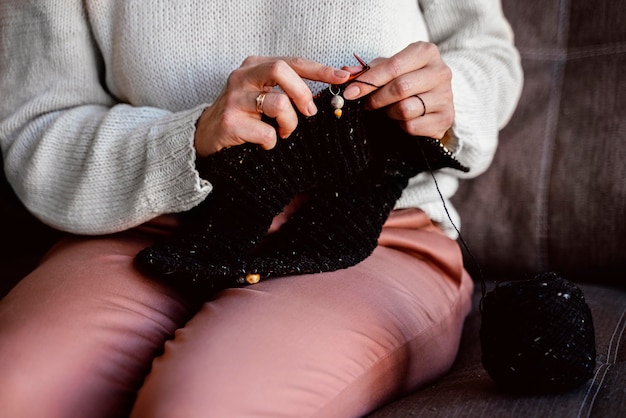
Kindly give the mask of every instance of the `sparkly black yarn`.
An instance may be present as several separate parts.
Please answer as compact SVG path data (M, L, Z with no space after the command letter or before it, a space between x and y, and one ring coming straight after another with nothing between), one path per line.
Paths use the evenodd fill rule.
M501 282L493 290L485 295L482 301L482 322L480 333L483 366L498 385L508 391L530 394L542 394L559 392L575 388L591 378L594 372L596 355L594 327L590 310L580 289L574 284L551 272L545 272L530 280Z
M329 107L318 106L319 110L315 117L307 118L300 114L298 128L289 138L279 140L272 150L264 150L250 143L225 149L196 163L201 176L212 183L213 191L204 203L189 213L183 229L172 238L140 252L136 258L138 266L149 274L174 280L233 283L233 277L240 277L245 274L243 259L266 233L273 219L298 193L332 181L346 181L360 172L367 164L370 158L360 118L362 112L352 112L354 123L349 125L338 120ZM356 101L345 105L349 110L360 107L361 103ZM319 97L320 102L328 97Z
M259 274L263 278L335 270L356 264L368 256L374 249L383 224L410 178L424 170L446 167L467 171L436 139L411 137L380 111L369 112L363 109L363 100L346 101L341 119L336 117L330 103L332 95L327 89L316 100L318 114L307 118L300 114L298 128L289 138L279 141L272 150L263 150L251 143L225 149L199 162L198 168L202 176L211 182L214 189L204 203L188 213L183 228L171 238L141 251L136 258L137 266L148 274L171 281L192 283L207 293L243 284L241 279L249 273ZM303 208L277 232L263 240L273 219L296 195L306 191L309 197Z
M376 246L383 225L410 179L421 172L447 167L467 171L436 139L422 137L418 138L410 137L394 123L386 118L382 112L371 114L366 127L372 138L371 144L374 157L367 168L353 181L312 190L307 201L278 232L271 235L252 255L252 259L248 265L248 272L259 272L264 278L295 274L302 274L336 270L349 267L363 260L372 253Z

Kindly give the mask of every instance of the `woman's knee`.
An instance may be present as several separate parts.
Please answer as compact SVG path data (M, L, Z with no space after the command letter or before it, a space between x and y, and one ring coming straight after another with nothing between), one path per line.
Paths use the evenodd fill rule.
M190 307L179 297L136 273L130 267L133 249L129 246L129 254L120 253L118 245L113 252L106 240L97 242L62 246L53 252L40 267L20 282L0 303L0 371L0 383L3 408L12 408L16 413L6 414L0 412L0 416L93 417L117 416L112 411L128 411L154 357L162 351L163 344L192 314Z

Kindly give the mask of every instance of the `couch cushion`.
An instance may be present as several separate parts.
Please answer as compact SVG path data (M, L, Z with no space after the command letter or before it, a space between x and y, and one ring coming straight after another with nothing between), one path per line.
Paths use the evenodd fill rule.
M626 63L626 33L623 28L626 12L623 3L610 0L587 1L583 0L503 0L503 8L513 27L525 74L525 85L517 111L501 135L499 148L492 166L484 175L463 184L453 200L463 219L462 234L490 278L503 279L528 276L539 271L552 270L573 281L597 282L626 284L626 89L626 79L623 74Z

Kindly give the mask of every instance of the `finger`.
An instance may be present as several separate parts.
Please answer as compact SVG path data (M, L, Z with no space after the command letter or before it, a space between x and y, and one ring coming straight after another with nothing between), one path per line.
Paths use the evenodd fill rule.
M257 144L267 150L272 149L277 143L276 129L270 125L258 119L248 118L242 118L232 131L232 136L230 137L228 146L243 144L245 142Z
M257 68L262 69L253 73L257 76L254 80L260 89L268 85L277 85L285 92L303 114L311 116L318 112L313 100L313 96L304 79L332 84L339 84L349 80L350 72L301 58L290 57L279 59L268 57L253 57L245 64L251 68L251 63L255 63Z
M270 92L265 94L262 105L261 111L267 116L271 118L275 118L278 125L278 135L282 138L286 138L296 129L298 122L298 117L289 98L286 94L277 92Z
M341 84L345 82L349 79L350 75L348 71L301 58L285 58L285 60L295 71L300 76L308 80L321 82L329 84Z
M381 108L408 98L418 95L423 98L424 93L432 93L432 96L437 97L441 100L452 101L451 79L452 75L450 69L444 64L441 65L425 67L419 70L404 75L393 80L385 86L372 94L368 100L368 104L369 108L374 109ZM431 105L428 110L432 109Z
M358 74L364 71L362 66L344 66L343 68L342 66L342 70L349 72L351 76Z
M308 80L321 82L329 84L341 84L346 82L352 74L344 68L340 69L322 64L317 62L298 57L266 57L254 56L246 59L242 65L257 65L268 62L283 61L289 65L300 77Z
M425 116L428 113L434 113L440 109L440 104L434 102L434 95L426 93L419 95L414 95L400 101L391 105L387 109L387 114L392 119L400 121L406 121ZM429 103L427 108L425 103Z
M251 117L249 113L245 112L230 112L222 115L218 124L195 139L195 144L198 155L203 156L207 156L226 148L243 144L247 142L257 144L266 149L270 149L274 147L276 143L276 129L270 125L257 118Z
M437 47L433 44L422 42L416 42L408 46L390 58L378 58L369 63L371 69L358 78L356 82L351 84L344 93L344 97L350 100L358 98L377 90L370 85L381 86L387 86L389 83L405 74L410 73L426 66L431 59L439 55ZM362 81L366 83L357 82Z
M424 116L405 121L399 121L400 125L404 131L413 136L424 136L437 139L441 139L452 125L449 118L446 114L438 113L429 113Z
M266 86L273 85L280 87L283 91L293 102L298 109L304 114L308 116L313 115L318 111L313 101L313 95L306 83L285 61L278 60L276 61L265 61L254 67L248 67L248 77L244 80L251 84L248 90L265 90Z

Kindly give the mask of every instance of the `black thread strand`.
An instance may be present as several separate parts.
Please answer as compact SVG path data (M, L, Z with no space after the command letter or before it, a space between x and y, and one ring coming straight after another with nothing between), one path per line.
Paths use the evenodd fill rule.
M462 235L459 229L453 221L442 193L440 189L435 175L431 167L425 152L418 138L416 139L429 173L433 179L435 187L442 203L445 212L450 222L459 236L459 240L474 264L478 272L481 284L482 297L480 303L480 310L482 313L482 303L486 293L486 285L484 273L480 264Z

